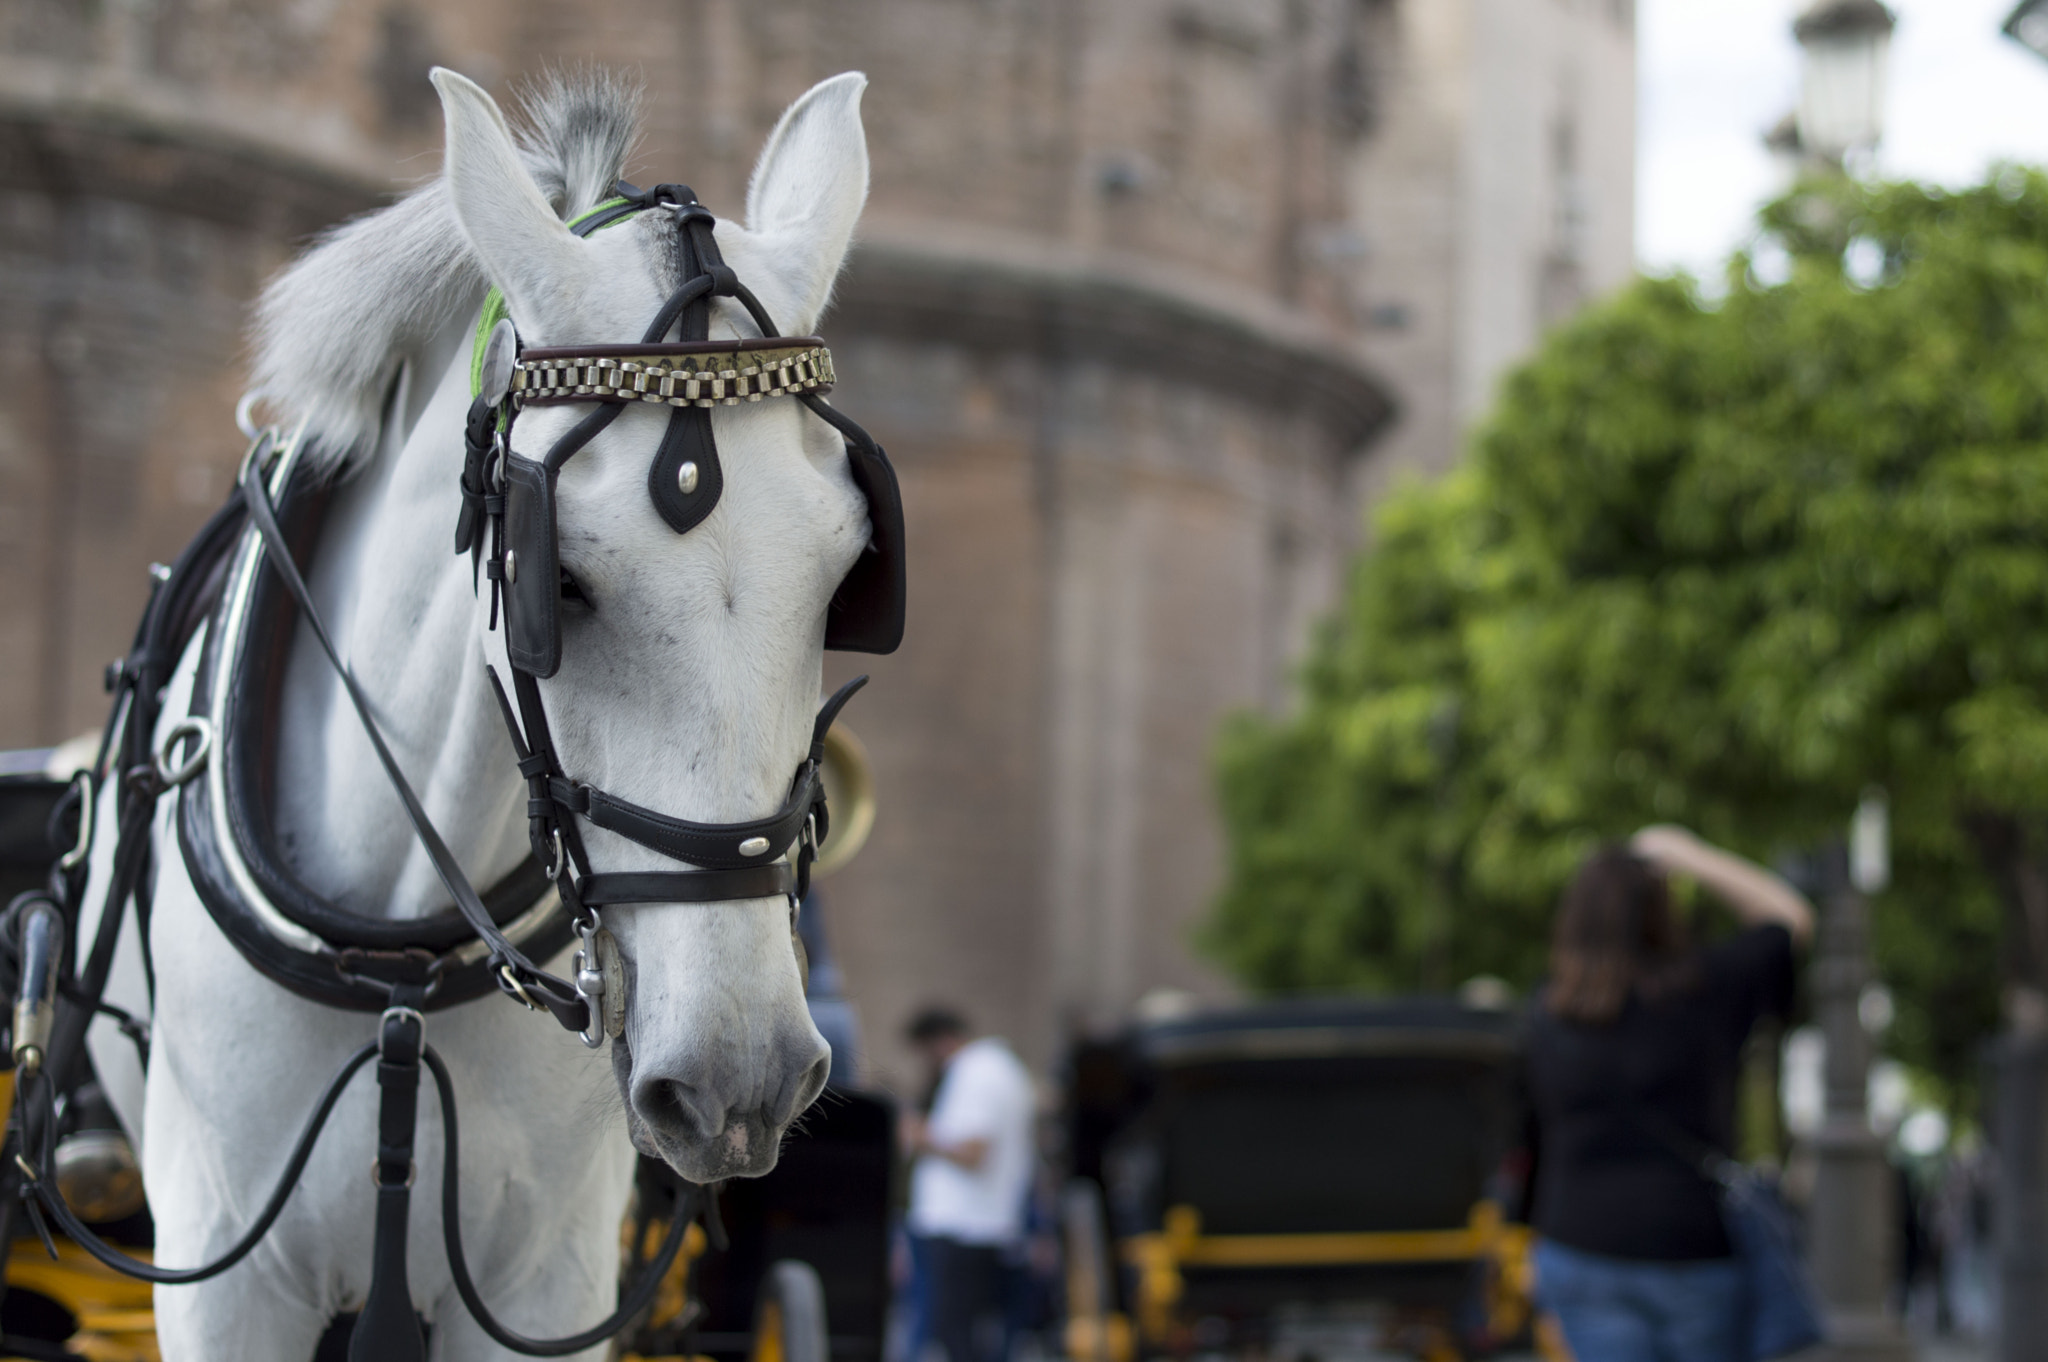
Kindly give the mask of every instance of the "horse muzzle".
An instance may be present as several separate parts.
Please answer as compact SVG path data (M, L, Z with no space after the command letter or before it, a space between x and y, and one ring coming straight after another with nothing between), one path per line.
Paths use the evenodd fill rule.
M628 1043L615 1041L614 1066L626 1102L629 1131L637 1149L668 1164L689 1181L706 1184L733 1177L761 1176L774 1168L783 1132L821 1093L830 1069L830 1049L811 1027L808 1035L780 1038L760 1071L729 1053L694 1055L687 1051L655 1060L635 1055ZM744 1069L759 1075L743 1094L736 1080Z

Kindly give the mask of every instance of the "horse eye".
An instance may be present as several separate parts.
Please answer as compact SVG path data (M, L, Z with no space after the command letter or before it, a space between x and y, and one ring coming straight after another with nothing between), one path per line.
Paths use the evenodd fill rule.
M559 569L559 597L565 601L574 601L589 607L590 603L579 583L566 569Z

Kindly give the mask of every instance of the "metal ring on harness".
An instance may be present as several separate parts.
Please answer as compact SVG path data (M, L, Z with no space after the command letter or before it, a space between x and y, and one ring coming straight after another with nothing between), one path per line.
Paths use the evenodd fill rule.
M69 871L75 869L89 857L94 837L94 822L96 797L94 784L90 770L80 770L73 776L73 787L80 791L79 831L75 845L60 858L58 863L60 870Z
M267 395L263 389L257 388L244 393L238 401L235 409L234 420L237 427L244 437L253 440L257 438L261 429L254 421L254 408L257 403L265 399Z
M166 734L155 756L154 763L157 776L166 789L176 788L187 783L204 768L212 746L213 728L211 721L204 716L190 715L174 724ZM188 737L195 740L192 749L183 760L173 765L173 756L179 744Z
M561 827L557 824L550 828L550 860L545 872L546 878L550 883L558 883L567 866Z

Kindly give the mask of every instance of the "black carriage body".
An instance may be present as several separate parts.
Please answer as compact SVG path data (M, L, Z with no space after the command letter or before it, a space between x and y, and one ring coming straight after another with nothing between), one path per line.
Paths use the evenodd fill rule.
M53 816L71 784L34 774L0 775L0 904L25 891L45 889L49 873L64 848L60 846L51 824Z
M1198 1227L1200 1248L1175 1250L1180 1293L1174 1312L1182 1322L1218 1316L1256 1334L1275 1312L1303 1308L1378 1305L1450 1316L1471 1305L1481 1251L1459 1256L1460 1242L1479 1243L1496 1212L1489 1196L1512 1132L1517 1029L1513 1015L1435 1000L1346 1000L1258 1005L1137 1028L1115 1045L1087 1047L1075 1054L1071 1134L1076 1173L1100 1180L1129 1295L1147 1253L1174 1240L1173 1224ZM1232 1259L1227 1264L1202 1261L1211 1252Z
M708 1254L696 1264L691 1288L705 1309L695 1341L699 1351L719 1358L749 1354L758 1299L773 1264L791 1258L811 1265L823 1283L832 1362L880 1362L889 1300L889 1225L895 1170L895 1107L886 1097L830 1087L785 1140L776 1169L762 1178L727 1181L719 1193L721 1216L731 1243L728 1251Z

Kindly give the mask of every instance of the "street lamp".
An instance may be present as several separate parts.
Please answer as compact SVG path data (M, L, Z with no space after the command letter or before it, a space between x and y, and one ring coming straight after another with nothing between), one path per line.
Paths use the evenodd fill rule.
M2004 33L2044 58L2048 58L2048 0L2023 0L2001 26Z
M1835 165L1842 165L1851 154L1875 148L1881 136L1886 63L1895 17L1880 0L1818 0L1794 23L1794 35L1804 52L1798 124L1801 145L1811 153Z

